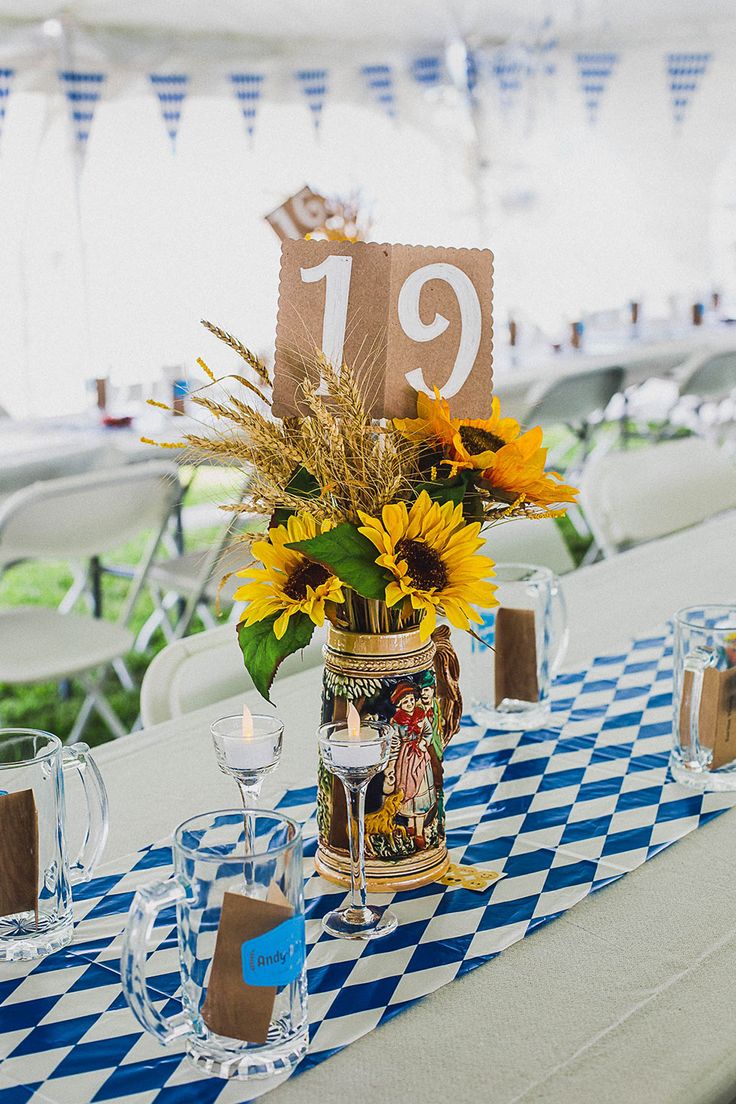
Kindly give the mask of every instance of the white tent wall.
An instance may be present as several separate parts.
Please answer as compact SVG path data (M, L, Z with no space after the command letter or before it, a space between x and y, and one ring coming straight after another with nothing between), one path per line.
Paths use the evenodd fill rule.
M403 82L399 122L391 122L336 69L317 142L305 104L280 76L278 95L260 108L254 143L247 142L240 113L224 80L207 83L200 74L185 105L176 153L172 154L145 72L114 71L104 101L99 105L81 179L84 266L77 231L73 165L65 103L47 73L26 76L9 102L0 163L0 402L16 414L76 410L84 404L84 378L109 373L115 381L152 385L164 365L191 365L196 355L222 356L197 320L209 316L266 352L273 344L279 244L261 215L305 182L334 194L359 187L375 213L374 236L380 240L491 246L496 254L496 317L499 330L510 310L544 327L553 338L579 313L642 297L648 310L662 311L669 295L701 296L715 280L736 293L733 221L724 220L716 182L730 157L736 112L730 77L736 57L732 44L711 44L715 57L679 130L672 123L664 60L666 41L622 50L594 127L586 119L573 54L561 52L554 82L530 82L518 106L505 117L491 88L483 91L479 130L483 168L480 191L475 187L475 155L467 105L455 88L422 91ZM353 46L341 65L355 70L369 58Z

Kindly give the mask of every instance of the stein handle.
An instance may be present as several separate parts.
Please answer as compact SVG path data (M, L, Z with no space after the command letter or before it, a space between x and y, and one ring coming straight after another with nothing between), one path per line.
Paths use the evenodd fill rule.
M690 672L692 679L689 701L685 700L686 712L684 731L689 736L689 753L691 760L698 760L700 745L699 718L704 679L704 674L707 669L716 665L717 657L714 651L708 648L696 647L686 655L683 664L683 673Z
M124 935L121 956L121 981L125 998L131 1010L140 1024L163 1044L167 1044L180 1037L191 1033L192 1027L188 1014L183 1011L172 1016L164 1016L153 1004L147 984L146 969L147 947L156 918L163 909L182 902L186 896L185 888L176 880L145 885L136 891L131 907Z
M567 607L560 579L554 575L550 591L552 604L556 609L552 616L560 627L558 645L550 665L550 679L555 678L563 662L569 643L569 631Z
M87 808L87 822L84 837L79 851L74 861L69 864L70 880L73 884L90 879L105 847L109 828L109 814L107 793L100 771L90 754L90 747L82 741L63 749L62 760L64 770L75 769L79 774L84 791Z

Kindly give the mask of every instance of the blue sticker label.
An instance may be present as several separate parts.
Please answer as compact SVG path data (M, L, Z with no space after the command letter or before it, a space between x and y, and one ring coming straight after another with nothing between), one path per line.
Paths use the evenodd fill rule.
M275 986L279 988L288 984L297 978L303 969L305 958L305 927L303 914L291 918L262 935L246 941L242 944L241 953L243 980L251 986Z

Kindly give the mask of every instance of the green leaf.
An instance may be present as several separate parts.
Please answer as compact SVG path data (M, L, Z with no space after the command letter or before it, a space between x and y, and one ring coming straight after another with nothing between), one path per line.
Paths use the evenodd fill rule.
M323 564L345 584L367 599L384 600L389 576L375 563L378 552L370 540L361 534L351 522L343 522L335 528L311 538L285 545L301 552L309 558Z
M319 497L320 487L315 477L305 467L300 466L295 469L285 487L285 491L295 496L306 498ZM269 528L285 525L289 518L295 514L295 510L285 507L277 507L272 514L269 524Z
M428 481L417 485L417 496L425 490L431 499L441 504L451 501L455 506L462 502L465 495L468 483L467 473L458 474L452 479Z
M273 615L250 626L240 625L238 629L238 638L245 665L258 691L266 700L270 702L269 692L279 666L286 657L307 646L312 638L315 626L307 614L299 612L290 616L286 632L280 640L275 637L273 627L278 615Z

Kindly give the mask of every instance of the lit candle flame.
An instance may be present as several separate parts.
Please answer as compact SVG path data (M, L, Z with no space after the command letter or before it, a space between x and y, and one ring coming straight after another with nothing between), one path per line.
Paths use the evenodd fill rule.
M242 724L242 736L244 740L248 741L254 738L253 718L251 712L246 704L243 705Z
M354 741L360 740L361 719L358 711L352 702L349 703L347 714L347 736L349 740Z

